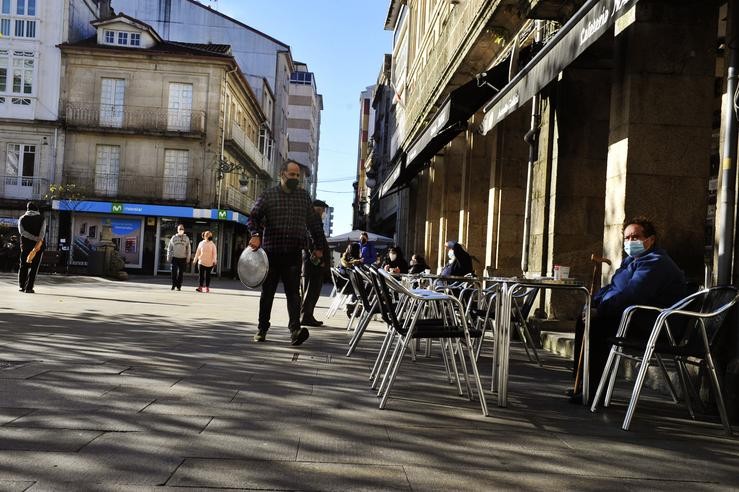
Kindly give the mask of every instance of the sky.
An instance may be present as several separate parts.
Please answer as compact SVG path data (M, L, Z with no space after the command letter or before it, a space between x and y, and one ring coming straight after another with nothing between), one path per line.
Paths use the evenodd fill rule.
M203 0L221 12L289 45L294 60L306 63L315 76L318 92L323 95L324 109L321 116L317 197L334 207L334 220L333 235L351 231L353 190L352 183L356 178L359 123L359 97L361 92L376 82L383 62L383 55L392 51L392 32L383 30L390 0L268 0L219 0L215 2Z

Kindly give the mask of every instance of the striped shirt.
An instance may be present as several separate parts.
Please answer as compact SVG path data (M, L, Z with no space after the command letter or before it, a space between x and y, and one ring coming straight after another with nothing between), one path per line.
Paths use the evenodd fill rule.
M247 224L251 234L262 234L262 246L267 252L286 253L298 252L306 247L306 230L310 233L314 243L319 249L327 249L328 247L320 218L313 208L311 197L305 189L297 189L289 193L282 190L281 186L277 185L264 191L258 199L251 211Z

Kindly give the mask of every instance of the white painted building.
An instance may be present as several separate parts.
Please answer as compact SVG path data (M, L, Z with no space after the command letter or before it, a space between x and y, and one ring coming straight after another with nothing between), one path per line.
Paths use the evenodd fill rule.
M25 211L25 202L29 200L42 200L52 182L60 182L64 140L59 121L59 109L61 70L61 54L56 45L68 41L75 41L94 35L95 31L90 22L97 18L99 2L91 0L2 0L0 6L0 217L14 219ZM51 221L51 240L56 237L55 222Z
M194 0L111 0L114 11L124 13L149 24L166 40L188 42L227 44L232 47L233 54L256 94L268 119L267 127L262 129L259 148L272 159L274 177L278 167L288 156L288 134L287 129L289 86L289 79L294 67L289 46L274 38Z
M305 63L295 62L295 68L290 79L288 122L289 147L288 157L308 167L311 171L310 176L306 178L306 188L315 199L318 176L318 163L320 132L321 112L323 108L322 96L318 94L314 73L309 71Z

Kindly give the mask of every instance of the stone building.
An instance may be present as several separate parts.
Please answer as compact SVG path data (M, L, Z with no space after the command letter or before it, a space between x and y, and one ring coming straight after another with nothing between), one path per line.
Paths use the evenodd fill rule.
M473 255L475 271L492 275L551 275L554 265L570 265L572 276L588 280L592 273L591 252L614 261L601 275L606 281L622 259L622 222L635 215L651 216L659 228L660 242L692 281L699 283L738 283L736 211L736 129L733 105L735 83L727 78L727 65L739 25L730 21L739 11L734 2L695 0L390 0L385 28L395 31L391 80L402 105L395 105L396 130L391 148L393 171L381 186L382 197L398 196L398 239L409 251L424 252L431 265L442 267L446 239L460 240ZM546 297L540 305L550 318L573 319L580 308L566 299Z
M95 33L90 23L98 17L98 3L91 0L11 0L0 3L0 234L6 237L17 233L17 218L25 212L27 200L42 201L52 183L59 182L62 168L61 161L64 149L64 132L59 123L59 102L61 74L61 55L56 46L60 43L82 39ZM49 220L49 242L55 250L58 221Z
M353 204L353 229L368 229L369 199L370 187L369 189L366 165L371 153L372 142L375 120L372 102L375 86L369 86L359 94L359 115L356 175L356 180L353 184L355 191L355 196Z
M227 45L171 42L163 40L151 26L121 13L105 20L93 22L97 34L85 40L60 44L64 74L61 95L62 120L67 132L63 156L63 183L75 185L83 200L56 200L53 207L66 213L67 221L61 233L72 247L71 264L86 264L105 224L111 226L119 252L124 256L127 268L150 274L170 270L166 259L166 242L182 222L195 247L202 231L212 230L219 249L218 272L230 269L234 263L231 253L245 238L246 217L260 191L271 182L271 163L257 148L259 132L266 119L258 101Z
M315 74L308 70L307 64L295 61L295 68L290 77L288 120L289 145L288 150L288 158L293 159L306 167L307 169L304 185L312 197L316 198L316 189L318 177L318 168L321 114L323 107L323 96L317 92Z

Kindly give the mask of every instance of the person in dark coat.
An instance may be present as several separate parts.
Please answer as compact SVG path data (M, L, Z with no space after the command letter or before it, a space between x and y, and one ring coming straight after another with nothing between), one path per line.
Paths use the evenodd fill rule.
M312 238L308 234L308 246L303 255L303 287L304 295L301 308L301 325L317 327L322 326L323 322L316 320L314 314L314 309L319 298L323 284L324 270L329 258L326 251L324 250L321 257L317 257L314 253L317 249ZM312 203L314 211L322 220L328 206L323 200L314 200Z
M409 268L409 273L414 274L418 274L423 273L427 270L430 270L430 266L426 262L425 258L422 256L417 254L413 254L411 258Z
M593 296L589 342L589 385L590 395L594 394L605 366L610 348L607 338L615 336L624 310L633 305L647 305L662 308L670 306L687 295L686 279L682 271L664 250L657 246L657 234L654 224L644 217L638 217L624 222L623 231L625 257L611 279L611 283L603 287ZM584 322L581 318L577 323L575 353L579 355L584 329ZM578 403L582 401L582 394L571 395L571 402ZM651 326L653 319L643 324Z
M466 252L461 244L455 241L451 240L446 243L449 261L446 266L442 269L442 275L449 276L464 276L468 274L474 274L471 256Z
M408 273L409 269L408 263L403 256L401 248L394 246L389 248L383 267L387 271L393 273Z
M18 224L18 228L21 239L20 248L20 256L18 277L19 285L19 291L27 293L34 293L34 286L35 280L41 261L45 247L45 243L38 243L44 238L46 231L46 221L39 211L38 206L32 202L27 202L27 212L19 218ZM27 262L28 255L38 244L40 245L31 263Z

